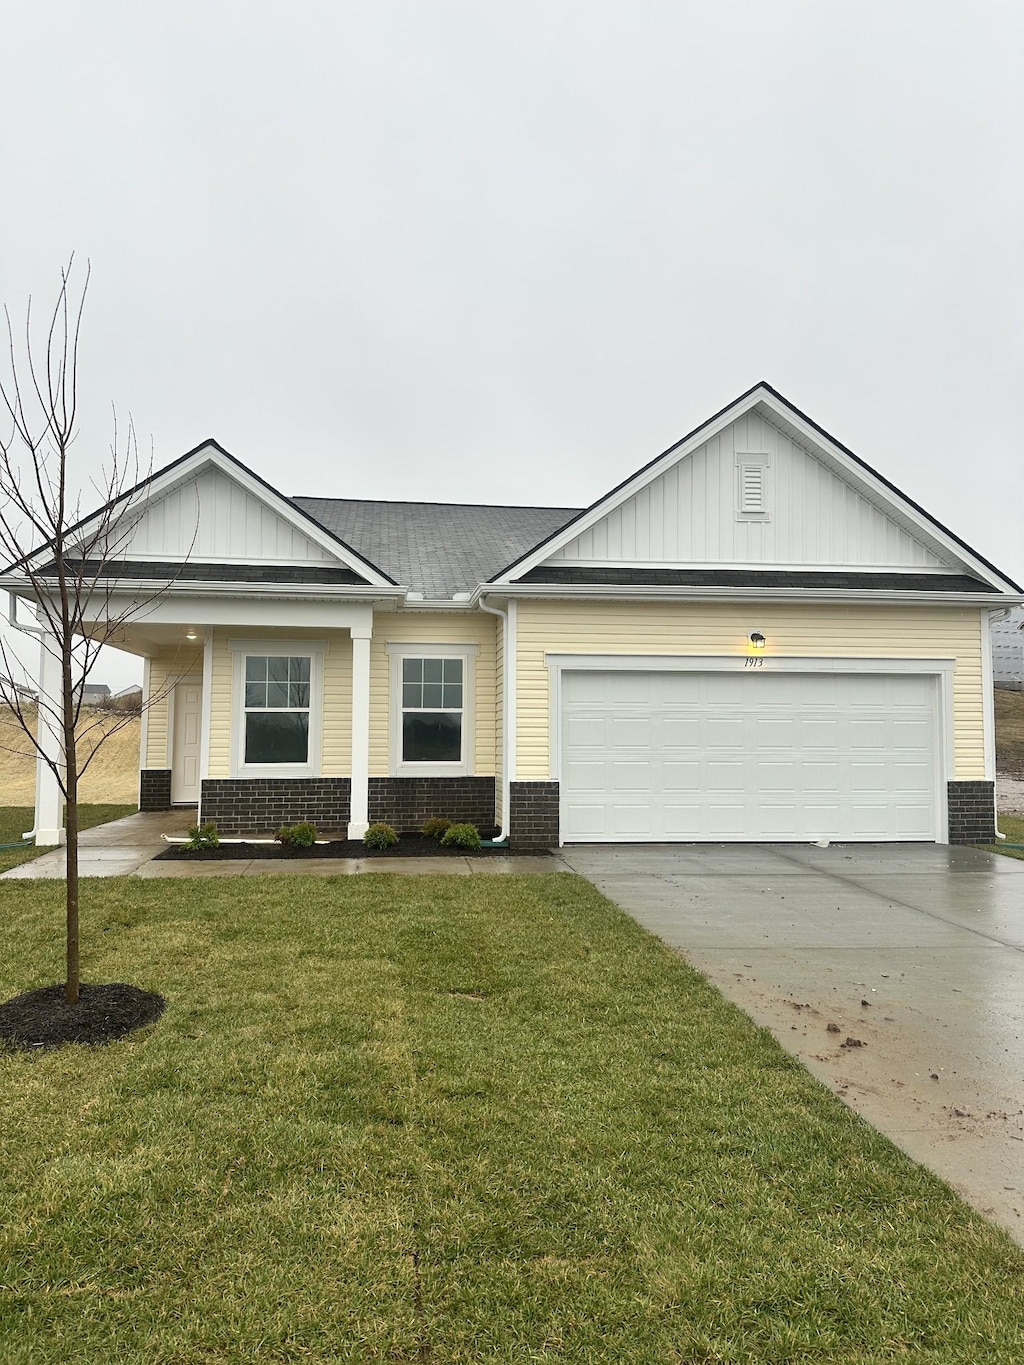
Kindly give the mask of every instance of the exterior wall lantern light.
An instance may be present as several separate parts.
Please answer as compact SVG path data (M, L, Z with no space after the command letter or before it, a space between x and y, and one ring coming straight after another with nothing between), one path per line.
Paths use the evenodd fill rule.
M756 630L750 633L749 640L750 646L753 650L764 651L766 644L766 638L762 632Z

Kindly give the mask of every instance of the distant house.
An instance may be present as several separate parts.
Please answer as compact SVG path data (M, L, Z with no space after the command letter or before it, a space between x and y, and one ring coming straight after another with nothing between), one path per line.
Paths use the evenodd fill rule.
M107 684L85 683L83 687L82 698L84 705L104 705L110 700L111 690Z
M1024 608L1018 608L1002 620L994 622L991 629L993 668L993 681L996 686L1024 691Z
M5 677L0 676L0 691L6 696L14 695L26 702L36 702L39 695L35 689L13 681Z

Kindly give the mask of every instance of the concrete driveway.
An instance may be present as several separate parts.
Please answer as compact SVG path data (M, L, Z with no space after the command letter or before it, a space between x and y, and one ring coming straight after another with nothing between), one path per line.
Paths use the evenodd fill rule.
M562 860L683 955L869 1122L956 1188L970 1203L1024 1242L1024 862L947 845L882 845L654 845L566 847Z

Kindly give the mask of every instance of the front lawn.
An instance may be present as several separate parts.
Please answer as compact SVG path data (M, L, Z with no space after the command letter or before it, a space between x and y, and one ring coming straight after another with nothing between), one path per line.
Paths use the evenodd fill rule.
M5 1362L456 1362L847 1362L1016 1362L1024 1358L1024 1255L856 1117L695 973L579 879L566 875L89 881L82 910L86 978L126 981L166 994L169 1009L154 1027L102 1050L0 1056L3 1116L0 1132L0 1354ZM62 884L10 882L0 888L0 999L58 977Z
M6 845L20 842L25 831L32 828L34 819L34 808L30 806L0 806L0 845ZM86 829L115 820L132 813L137 809L136 805L89 804L79 806L80 829ZM22 849L0 849L0 874L18 864L32 859L52 850L48 848L37 848L33 846Z

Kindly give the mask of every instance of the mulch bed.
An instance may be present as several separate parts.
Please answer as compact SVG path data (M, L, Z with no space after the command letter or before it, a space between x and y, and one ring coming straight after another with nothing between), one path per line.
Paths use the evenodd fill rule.
M475 858L548 855L550 850L517 850L505 848L483 848L476 850L441 845L437 840L419 834L401 835L398 843L387 849L369 849L359 840L334 840L303 849L286 848L278 843L222 843L216 848L192 850L182 845L173 845L156 856L157 861L215 861L261 859L271 860L380 858L399 857L468 857Z
M65 985L62 983L26 992L0 1005L0 1045L15 1050L47 1050L70 1044L103 1045L125 1036L137 1029L158 1019L165 1009L166 1001L162 996L124 983L84 984L80 986L78 1003L67 1004Z

